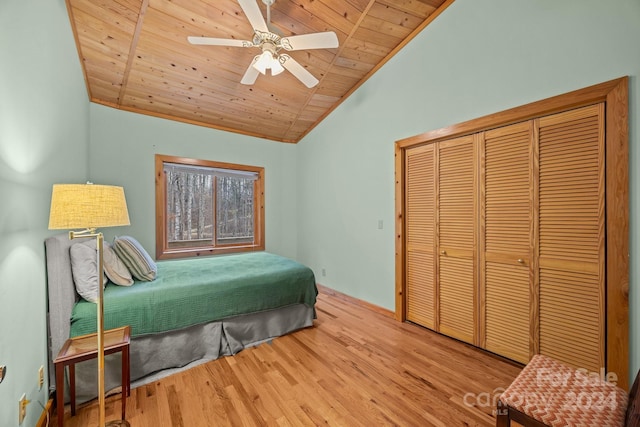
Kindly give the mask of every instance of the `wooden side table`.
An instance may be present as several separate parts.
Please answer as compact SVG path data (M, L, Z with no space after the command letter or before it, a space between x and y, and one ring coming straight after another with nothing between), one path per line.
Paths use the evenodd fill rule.
M76 410L75 399L75 364L84 361L92 359L97 357L97 333L67 339L54 361L56 376L56 392L58 427L63 427L64 415L64 367L69 366L69 375L71 415L75 415ZM126 397L130 395L130 367L129 360L130 326L119 327L104 332L104 355L120 352L122 353L122 420L125 420Z

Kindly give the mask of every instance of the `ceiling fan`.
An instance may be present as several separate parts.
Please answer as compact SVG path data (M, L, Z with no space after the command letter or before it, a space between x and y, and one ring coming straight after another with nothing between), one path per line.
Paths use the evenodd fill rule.
M308 71L288 54L280 52L283 50L288 51L311 49L337 48L339 44L336 34L332 31L282 37L282 33L271 24L270 7L276 0L261 0L267 7L267 20L265 21L256 0L237 0L254 30L254 35L252 41L244 40L189 36L188 40L191 44L242 47L258 47L263 52L255 57L242 78L241 83L249 85L254 83L260 73L265 75L267 69L271 69L271 75L277 75L286 69L310 89L320 82Z

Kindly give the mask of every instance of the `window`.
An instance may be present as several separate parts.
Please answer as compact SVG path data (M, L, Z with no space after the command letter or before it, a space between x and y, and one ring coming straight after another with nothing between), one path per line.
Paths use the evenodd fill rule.
M264 168L160 155L156 155L156 258L162 259L247 251L264 250Z

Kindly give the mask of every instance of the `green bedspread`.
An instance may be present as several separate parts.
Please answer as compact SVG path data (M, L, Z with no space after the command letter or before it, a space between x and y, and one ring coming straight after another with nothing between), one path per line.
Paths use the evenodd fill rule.
M104 291L104 329L130 325L134 336L168 331L248 313L264 311L298 303L314 306L317 294L314 275L311 269L290 259L264 252L255 252L235 255L166 261L157 262L158 272L156 280L149 282L135 281L131 287L122 287L109 283ZM70 336L75 336L96 332L96 305L82 299L75 304L72 314Z

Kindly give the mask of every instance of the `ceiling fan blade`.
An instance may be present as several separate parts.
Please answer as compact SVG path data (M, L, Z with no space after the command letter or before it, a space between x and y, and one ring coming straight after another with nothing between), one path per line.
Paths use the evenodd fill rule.
M244 40L228 39L219 38L203 37L197 37L191 36L187 40L192 44L199 45L211 45L222 46L245 47L253 47L254 45L252 42Z
M282 53L280 56L283 67L293 74L297 78L306 86L309 88L316 86L319 82L314 76L296 61L288 55Z
M339 46L339 42L335 32L331 31L326 32L315 33L292 36L283 38L279 41L283 48L290 51L297 50L335 48Z
M257 0L238 0L239 4L253 28L254 30L258 30L264 32L269 32L267 25L262 15L262 13L256 1Z
M251 85L255 83L260 72L253 66L258 59L259 55L253 58L253 60L246 71L241 81L241 83L247 85Z

